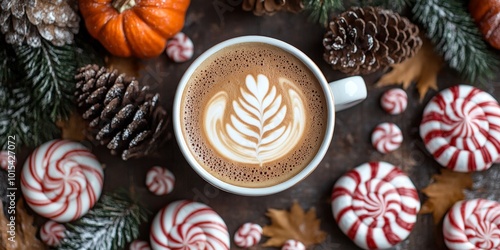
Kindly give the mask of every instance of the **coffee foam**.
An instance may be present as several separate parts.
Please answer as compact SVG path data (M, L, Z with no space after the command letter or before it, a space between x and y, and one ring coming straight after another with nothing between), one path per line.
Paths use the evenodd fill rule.
M262 187L274 185L290 178L302 170L315 155L321 145L325 131L327 115L325 99L322 89L314 75L301 61L284 51L268 45L259 43L246 43L228 47L216 53L203 62L193 74L186 87L183 97L181 114L182 126L187 143L196 160L208 171L219 179L235 185L249 187ZM281 95L283 103L279 108L284 106L297 110L301 104L308 114L301 119L301 130L294 129L280 147L287 148L287 154L282 154L276 159L268 157L263 161L242 160L219 152L212 147L214 144L212 136L207 137L207 131L202 128L216 113L209 109L211 99L221 93L231 97L241 96L242 91L252 91L244 87L250 76L258 81L260 75L267 77L271 88L276 87L276 96ZM226 102L232 112L224 112L219 119L228 120L235 115L234 108L234 99L230 102ZM303 104L291 103L289 95L296 95L296 99L300 99ZM287 115L282 122L288 124L293 121L293 116ZM274 83L284 82L293 84L279 86ZM242 144L241 140L232 140L238 144ZM202 115L207 111L207 116Z

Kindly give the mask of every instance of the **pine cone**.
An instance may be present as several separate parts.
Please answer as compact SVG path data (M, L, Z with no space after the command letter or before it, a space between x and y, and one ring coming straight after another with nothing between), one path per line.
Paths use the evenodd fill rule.
M376 71L380 69L384 69L393 64L399 63L415 55L422 45L422 41L419 35L419 29L406 18L392 11L378 8L368 7L364 8L354 7L332 20L329 25L329 29L324 36L323 43L325 49L324 58L334 69L350 75L361 74L368 74Z
M41 38L51 41L54 45L59 46L72 43L74 38L74 34L78 33L80 18L75 10L77 5L75 0L0 0L0 30L5 36L7 43L21 45L25 40L31 47L39 47L41 44Z
M272 15L279 11L284 10L295 13L301 11L304 7L302 0L243 0L242 9L246 11L253 11L254 15L261 16L265 14Z
M158 104L159 94L148 94L149 86L142 86L134 77L128 77L123 74L118 74L116 70L112 71L106 68L95 65L88 65L81 68L75 78L77 81L75 94L78 108L84 119L89 122L89 133L87 137L92 140L108 147L113 155L120 154L123 160L138 158L152 154L168 137L166 126L169 122L166 111Z

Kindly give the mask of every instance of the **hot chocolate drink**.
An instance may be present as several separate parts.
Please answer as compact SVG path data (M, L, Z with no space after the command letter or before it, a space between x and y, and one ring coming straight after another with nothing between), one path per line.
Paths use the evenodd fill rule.
M275 185L289 179L306 167L316 154L323 142L328 116L326 101L321 84L308 67L293 55L277 47L261 43L243 43L227 47L213 54L200 65L190 77L182 97L181 120L183 135L192 153L200 164L215 177L230 184L246 187L266 187Z

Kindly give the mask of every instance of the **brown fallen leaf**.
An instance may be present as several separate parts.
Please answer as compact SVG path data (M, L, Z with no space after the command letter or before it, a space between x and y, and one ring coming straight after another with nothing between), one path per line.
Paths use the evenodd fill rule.
M77 113L79 112L73 112L67 120L60 120L56 122L56 125L61 129L62 133L61 137L64 139L70 140L81 141L85 140L85 134L87 123L83 120L82 116Z
M7 230L4 229L0 230L0 249L11 250L27 249L31 249L42 250L47 249L45 245L36 237L38 228L33 225L34 217L28 214L24 206L24 201L21 199L19 199L16 206L15 215L15 238L11 238L12 237ZM4 228L10 222L3 213L0 213L0 225ZM0 201L0 211L4 210L3 209L3 205ZM10 237L12 240L9 240Z
M377 83L376 86L380 87L395 84L402 84L405 89L409 87L412 82L416 82L418 91L421 99L422 99L430 88L437 90L438 88L436 80L439 72L443 65L443 60L434 50L431 42L427 38L423 38L423 43L422 48L418 51L416 55L398 64L392 66L392 70L383 75Z
M422 214L433 213L434 224L439 224L447 212L456 202L465 199L464 190L467 189L471 189L473 184L471 173L462 173L443 168L440 174L435 174L432 176L433 182L425 188L421 190L428 198L423 205L419 213Z
M314 208L309 209L306 214L302 207L295 201L289 212L285 210L269 209L266 214L271 220L271 225L263 226L263 235L270 238L262 245L266 247L280 247L284 244L286 240L293 239L297 240L303 243L306 247L323 242L326 237L326 233L320 230L320 225L321 221L316 217L316 212Z

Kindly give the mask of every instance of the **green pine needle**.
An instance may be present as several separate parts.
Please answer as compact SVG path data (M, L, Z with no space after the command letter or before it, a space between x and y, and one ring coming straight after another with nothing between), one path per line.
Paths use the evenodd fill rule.
M45 109L50 114L50 118L54 121L68 117L71 111L74 107L73 101L74 85L75 87L74 75L76 71L76 63L74 49L72 45L67 45L60 47L55 46L48 41L42 40L41 47L35 48L25 45L16 48L16 52L19 62L22 66L25 73L25 77L24 81L33 91L33 101L37 103Z
M459 0L416 0L412 10L414 18L425 28L427 37L431 39L437 51L442 55L449 66L461 74L464 79L473 83L478 80L490 79L494 76L500 64L498 59L489 49L476 26L467 11L463 1Z
M4 150L8 148L8 142L15 138L16 149L20 149L24 145L33 147L43 143L56 137L59 133L58 129L44 109L33 101L32 88L26 87L21 78L22 73L17 61L15 52L11 45L5 43L3 37L0 36L0 148Z
M7 149L9 141L15 137L16 149L20 149L24 145L34 147L54 138L58 136L60 131L45 112L42 107L38 106L32 101L30 91L23 86L14 86L10 87L0 84L0 146L3 150Z
M66 225L67 230L58 250L72 250L76 249L83 250L105 250L120 249L124 248L127 243L129 243L138 237L140 224L147 221L148 211L140 205L132 200L129 195L122 191L109 194L104 194L94 208L90 210L87 214L78 220Z
M310 20L314 22L318 22L326 27L328 24L330 14L335 11L343 11L344 9L342 0L304 0L303 2L306 10L310 11L310 17L309 15Z
M76 68L87 64L96 63L102 64L102 60L95 51L92 46L80 38L76 39L75 44L57 47L44 40L39 48L33 48L27 45L19 46L13 46L5 42L5 38L0 34L0 148L7 149L9 136L16 136L16 149L25 146L34 147L59 136L60 132L54 122L62 118L66 118L74 106L73 97L75 83L74 76Z

